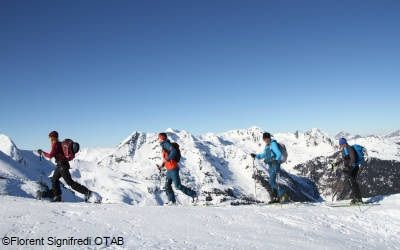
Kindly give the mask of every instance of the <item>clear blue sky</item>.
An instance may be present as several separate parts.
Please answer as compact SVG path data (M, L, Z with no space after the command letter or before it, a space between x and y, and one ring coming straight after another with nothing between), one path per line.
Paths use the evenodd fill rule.
M0 132L10 135L21 148L48 147L47 133L55 128L65 137L76 139L84 146L114 146L133 131L159 131L169 127L187 130L194 133L217 132L256 125L273 132L301 130L317 127L330 133L345 130L356 133L385 132L400 127L400 0L377 1L145 1L27 1L1 0L0 5Z

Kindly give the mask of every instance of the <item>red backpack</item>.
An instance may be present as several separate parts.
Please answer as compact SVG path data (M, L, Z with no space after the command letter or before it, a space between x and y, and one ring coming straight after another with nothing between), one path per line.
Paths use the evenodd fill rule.
M61 144L62 146L62 150L65 157L69 162L75 158L75 154L79 152L80 147L79 143L77 143L73 141L70 139L65 139Z

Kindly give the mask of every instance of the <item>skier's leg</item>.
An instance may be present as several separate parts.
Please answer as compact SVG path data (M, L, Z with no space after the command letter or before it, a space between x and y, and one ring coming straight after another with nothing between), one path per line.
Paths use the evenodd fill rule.
M269 174L269 183L271 187L274 192L277 192L277 188L276 179L277 171L276 167L272 164L271 163L268 170Z
M354 195L351 179L351 170L345 168L343 171L343 173L345 177L345 182L349 185L350 189L350 196L353 200L354 199Z
M270 197L271 201L272 202L277 200L278 196L278 191L276 183L276 168L271 164L270 164L268 169L269 177L269 184L271 188L272 192L271 191L272 196Z
M78 183L73 180L72 179L71 175L68 168L66 167L62 167L61 174L63 178L70 187L74 190L82 194L86 195L90 192L89 189L82 185Z
M256 176L256 180L259 180L260 181L262 186L266 189L270 197L270 198L278 196L274 193L274 192L271 186L270 187L269 178L265 178L265 179L260 176Z
M344 169L343 172L345 175L346 180L350 188L351 194L350 192L350 196L352 199L351 203L359 201L357 197L359 194L360 196L359 188L355 178L358 171L358 168L357 170L353 169Z
M181 191L185 194L191 197L195 197L196 194L195 191L194 191L187 187L181 184L181 182L179 174L179 169L176 169L171 172L171 177L174 183L176 189L180 190Z
M172 187L172 180L170 176L170 171L167 171L166 175L165 190L169 201L175 203L176 201L175 195L173 190Z
M52 188L52 192L54 197L56 197L61 196L61 192L60 183L59 179L61 178L61 167L59 166L58 165L54 171L52 178L51 176Z
M286 194L285 186L281 185L279 185L279 183L281 176L281 172L282 174L281 170L280 163L276 163L277 168L276 173L277 173L276 182L278 192L278 196L281 200L283 196L284 199L286 199L288 198Z
M352 191L353 193L354 198L358 201L362 201L362 197L359 185L357 181L358 171L359 171L359 167L357 165L351 172L350 178Z

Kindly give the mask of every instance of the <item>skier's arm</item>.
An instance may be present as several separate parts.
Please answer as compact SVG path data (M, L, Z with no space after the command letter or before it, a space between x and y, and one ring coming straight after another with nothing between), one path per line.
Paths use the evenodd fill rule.
M52 147L51 152L49 153L43 151L43 154L45 157L50 159L54 157L56 153L56 144L53 144Z
M275 156L275 160L279 162L280 160L281 162L282 154L282 153L280 149L279 148L278 143L274 141L274 142L271 143L271 149Z
M258 154L257 154L255 158L258 159L262 159L266 158L267 154L267 148L265 148L263 152Z
M348 168L350 168L355 165L356 159L356 157L354 149L351 147L347 148L345 148L343 152L343 158L344 166Z
M350 160L350 166L353 167L357 164L356 163L357 158L355 150L351 147L350 148L349 152Z

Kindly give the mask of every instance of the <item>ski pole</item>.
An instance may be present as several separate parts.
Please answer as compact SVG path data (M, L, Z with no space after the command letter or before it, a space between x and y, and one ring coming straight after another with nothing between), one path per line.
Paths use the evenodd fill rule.
M277 181L276 179L277 186L278 200L280 201L281 207L282 209L283 203L283 202L287 202L286 201L282 201L283 195L281 198L280 195L280 188L279 184L280 178L280 168L277 174Z
M40 194L40 199L43 203L43 196L42 198L43 194L41 186L39 190ZM42 181L43 177L42 179L43 174L41 172L40 181L40 185L43 185L43 181L42 183L43 179Z
M350 196L354 197L355 195L353 191L353 187L354 187L350 179L348 179L349 187L350 185L351 193L352 195ZM358 209L359 207L360 212L362 212L360 205L357 203Z
M162 172L160 168L159 171L159 179L158 177L159 181L159 187L161 191L162 187L161 189L162 181Z
M339 180L337 182L336 186L334 188L332 196L332 203L333 203L335 198L337 195L339 191L339 187L341 183L342 179L342 175L340 175Z
M160 190L161 192L162 187L161 189L162 181L162 169L161 171L162 166L161 166L157 164L156 164L158 171L159 169L158 180L158 185L159 183L158 187Z
M332 197L332 203L333 203L335 198L339 192L339 188L343 178L343 173L341 170L339 173L339 177L337 182L335 186L333 182L332 185L332 192L333 190ZM341 162L336 161L336 164L340 164ZM341 193L343 192L344 186L343 188ZM343 181L343 185L344 185L344 179Z
M40 188L41 196L40 198L43 203L43 199L42 195L43 197L42 189L44 184L43 179L44 175L45 175L43 171L42 169L40 172Z
M256 174L255 159L253 159L253 167L254 183L254 193L255 199L257 202L257 198L256 185L256 176L257 178Z

